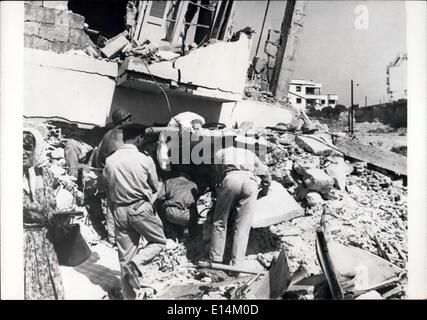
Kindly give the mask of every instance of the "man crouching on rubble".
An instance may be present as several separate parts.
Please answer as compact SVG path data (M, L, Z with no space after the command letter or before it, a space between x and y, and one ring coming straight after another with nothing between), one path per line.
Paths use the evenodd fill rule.
M245 149L236 147L236 141L234 140L233 146L228 147L218 150L215 155L215 162L220 183L217 188L217 197L215 209L213 216L213 224L209 257L212 263L222 263L226 241L227 229L227 225L229 214L233 214L235 219L233 227L234 231L231 255L231 265L240 265L244 260L254 213L255 205L259 192L259 184L261 181L261 195L267 194L271 179L268 169L252 151Z
M113 213L115 225L115 234L121 268L121 276L124 299L134 299L136 295L133 289L138 289L142 286L139 281L140 272L139 267L149 262L164 249L173 248L174 242L165 238L161 220L153 209L154 194L158 191L158 181L155 164L152 158L138 151L137 146L141 145L144 138L145 126L138 124L127 124L122 127L124 144L117 149L113 154L106 159L106 165L103 174L109 188L110 197L114 205ZM148 245L138 251L138 246L141 235L147 240Z

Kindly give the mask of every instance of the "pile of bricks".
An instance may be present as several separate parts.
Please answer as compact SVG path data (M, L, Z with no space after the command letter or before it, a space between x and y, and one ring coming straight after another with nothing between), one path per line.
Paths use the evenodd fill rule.
M72 49L83 49L92 44L90 39L84 30L85 17L73 13L67 9L67 1L25 1L25 15L24 38L24 47L45 50L50 50L58 53L62 53Z

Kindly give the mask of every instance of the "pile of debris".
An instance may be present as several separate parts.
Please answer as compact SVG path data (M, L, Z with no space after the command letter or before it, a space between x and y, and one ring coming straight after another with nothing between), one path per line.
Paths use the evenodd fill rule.
M405 270L408 255L407 242L407 189L401 179L395 180L384 174L372 170L368 163L354 160L344 156L334 144L334 140L338 134L330 131L326 126L314 121L308 123L303 120L285 126L279 125L273 128L236 130L240 134L251 135L268 141L268 153L265 159L273 179L282 185L298 202L305 209L305 215L264 228L252 229L246 259L247 265L259 270L268 270L277 259L281 250L286 250L288 270L293 274L303 273L305 278L322 276L323 272L316 253L316 229L323 215L326 223L326 237L345 245L357 247L379 256ZM164 251L142 270L144 285L138 296L139 300L162 297L222 298L227 299L235 297L236 290L248 281L247 277L232 279L226 274L211 273L192 264L206 257L208 245L205 235L187 239L172 251ZM64 152L66 140L58 128L46 123L33 124L43 131L49 144L48 160L51 170L62 185L56 199L62 210L78 210L84 212L84 218L77 221L82 226L81 231L87 242L91 244L103 241L94 231L87 218L82 183L90 189L96 186L97 173L84 169L80 183L74 176L68 175ZM302 299L320 298L313 286L310 290L288 291L284 297ZM188 286L186 293L175 294L171 293L177 285ZM202 201L205 208L213 205L210 192ZM391 297L401 297L404 293L403 289Z

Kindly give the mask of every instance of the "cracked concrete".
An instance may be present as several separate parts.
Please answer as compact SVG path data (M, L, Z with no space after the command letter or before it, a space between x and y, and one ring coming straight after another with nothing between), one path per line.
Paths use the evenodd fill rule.
M232 42L224 42L220 41L201 48L195 49L184 56L176 58L172 60L159 62L148 65L138 58L132 57L126 58L119 70L119 76L123 75L127 72L133 72L151 75L159 80L165 81L171 84L186 87L191 86L200 92L195 95L200 95L209 96L208 90L217 91L231 95L227 98L223 97L226 100L236 101L240 100L243 93L245 82L247 69L249 65L249 59L251 39L243 34L238 41ZM119 85L126 86L126 81L119 81ZM214 98L219 95L212 92L210 96ZM144 83L144 78L140 80ZM201 91L198 89L207 89ZM233 95L239 95L239 97Z

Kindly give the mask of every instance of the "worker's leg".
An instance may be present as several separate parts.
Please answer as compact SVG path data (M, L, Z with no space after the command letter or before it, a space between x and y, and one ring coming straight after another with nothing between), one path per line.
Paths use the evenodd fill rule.
M257 183L248 177L243 179L244 179L242 187L239 201L236 206L236 216L234 228L234 232L231 256L232 260L232 265L237 265L243 261L246 251L251 227L255 210L255 206L258 193Z
M128 223L128 215L129 207L115 207L113 213L114 218L115 222L115 234L118 251L119 260L121 268L121 280L123 295L125 299L135 299L136 295L132 286L129 281L129 274L126 273L124 268L131 260L135 255L137 253L140 236Z
M147 246L139 250L137 254L132 258L132 262L138 267L150 262L164 247L167 241L167 240L164 234L162 222L159 217L155 212L150 202L144 202L137 210L133 210L129 217L129 221L135 231L144 237L148 242Z
M169 228L177 238L182 239L184 235L184 231L186 227L188 227L190 220L190 214L189 209L182 209L175 207L173 207L169 206L165 208L165 217L170 226Z
M103 224L105 217L103 213L102 202L102 197L99 192L98 194L91 196L86 199L86 206L88 213L88 218L97 234L102 238L107 237L106 229Z
M113 214L114 206L110 198L109 192L107 190L106 203L106 213L105 215L106 223L107 239L110 244L114 244L115 242L114 219Z
M77 178L78 171L76 167L80 162L79 163L79 159L81 156L81 150L78 146L78 142L77 141L73 139L69 139L65 144L64 150L64 154L66 162L66 164L69 168L68 173L73 176Z
M239 180L239 175L232 172L228 174L223 180L222 185L218 188L215 209L213 216L213 225L212 230L210 252L209 257L211 261L215 262L222 263L225 248L227 231L227 225L229 214L241 189L241 183Z
M194 205L189 208L190 219L188 228L190 237L194 237L202 233L202 225L199 225L198 222L198 212L197 207L198 206Z

